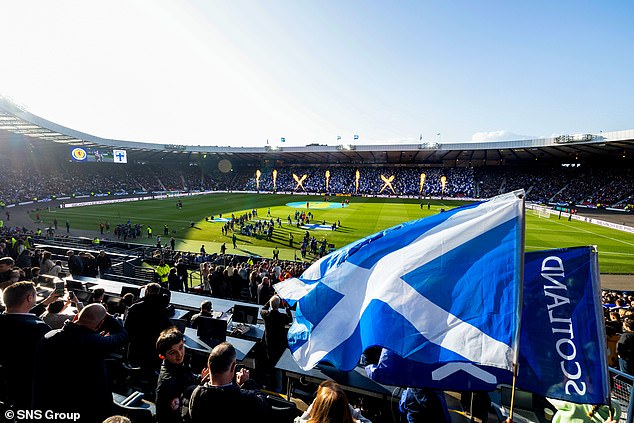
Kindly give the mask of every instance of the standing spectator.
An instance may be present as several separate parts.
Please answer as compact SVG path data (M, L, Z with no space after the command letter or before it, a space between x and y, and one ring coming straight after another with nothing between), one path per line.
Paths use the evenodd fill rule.
M266 276L262 278L262 282L258 285L257 290L257 301L259 305L264 305L270 300L274 293L273 289L270 283L269 278Z
M278 295L273 295L269 301L261 308L261 315L265 325L264 338L264 344L267 356L265 370L272 375L275 370L275 366L288 346L286 325L292 323L292 315L289 307L285 307L285 312L283 315L279 310L282 301ZM275 391L281 391L281 371L275 378L271 377L270 381L275 383Z
M181 279L177 273L177 269L175 268L171 268L168 277L168 289L171 291L183 291L182 283Z
M52 410L56 412L79 412L83 422L100 422L112 414L112 399L105 361L106 356L124 346L128 339L128 333L115 318L107 314L105 307L100 304L92 304L85 307L79 314L76 322L67 322L62 329L49 332L40 343L36 353L36 359L33 401L34 408L42 410ZM59 383L58 378L51 374L52 369L80 369L84 376L73 379L72 383ZM109 334L105 337L102 333Z
M70 229L70 224L68 220L66 220L66 224L65 222L67 234L69 233Z
M177 262L176 265L176 270L181 282L181 286L182 288L178 290L180 291L187 292L188 280L188 270L187 265L181 257Z
M620 370L630 375L634 375L634 321L626 318L623 323L623 328L624 332L619 339L617 343L617 352L619 359L619 364Z
M81 259L79 256L75 255L73 250L68 250L66 254L68 258L68 268L71 275L75 276L79 276L83 274L84 267Z
M128 314L125 323L125 327L128 331L130 336L130 342L128 350L128 360L134 365L139 365L148 371L152 371L158 368L160 364L155 353L155 343L162 331L172 326L167 309L169 301L166 296L161 295L161 286L155 283L151 283L146 286L145 295L141 300L131 306L128 310Z
M101 250L98 255L96 259L96 262L99 273L99 277L103 278L104 276L109 270L112 266L112 263L110 257L106 254L104 250Z

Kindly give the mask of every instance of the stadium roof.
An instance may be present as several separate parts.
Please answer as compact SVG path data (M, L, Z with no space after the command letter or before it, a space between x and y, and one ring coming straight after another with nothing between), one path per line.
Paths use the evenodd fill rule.
M342 145L334 146L315 144L299 147L273 146L252 147L202 146L137 142L102 138L68 128L34 115L0 95L0 143L18 136L74 146L99 148L124 148L133 155L138 154L161 156L168 154L192 155L197 153L248 162L256 162L264 160L281 160L287 163L337 163L390 164L442 164L454 166L473 164L525 163L538 160L568 163L586 159L631 159L634 155L634 130L629 130L591 134L562 135L557 137L526 140L472 143L436 143L369 145Z

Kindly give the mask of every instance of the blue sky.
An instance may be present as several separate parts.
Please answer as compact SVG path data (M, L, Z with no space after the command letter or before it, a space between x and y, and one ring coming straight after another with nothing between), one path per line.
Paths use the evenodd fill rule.
M421 132L425 141L447 143L633 129L634 103L634 2L540 1L523 2L493 1L318 1L296 0L111 1L107 2L0 0L0 28L4 56L0 70L0 92L44 118L98 136L125 140L208 145L258 146L286 139L287 145L352 143L354 133L359 135L358 143L418 143Z

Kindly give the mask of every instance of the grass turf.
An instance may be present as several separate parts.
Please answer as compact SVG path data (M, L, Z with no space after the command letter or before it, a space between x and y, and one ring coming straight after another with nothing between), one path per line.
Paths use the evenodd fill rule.
M295 210L306 211L310 210L314 216L312 223L324 223L330 225L335 221L340 221L342 226L335 231L327 230L310 230L319 242L324 237L338 248L365 236L401 223L438 213L441 208L449 209L465 203L457 200L430 200L430 209L424 199L422 209L417 199L394 199L350 197L333 197L331 204L323 204L324 197L237 193L182 197L183 209L176 208L176 199L155 200L40 211L42 227L52 225L53 219L57 218L60 232L64 232L64 224L67 218L72 229L91 230L98 234L100 222L108 220L112 230L116 224L130 222L151 226L155 235L161 235L164 244L169 242L169 237L163 236L163 225L168 224L170 235L176 239L176 249L198 252L203 244L208 252L219 251L221 243L226 243L228 253L251 254L272 258L272 249L277 245L282 259L292 259L300 256L298 248L306 230L287 224L287 215L293 218ZM585 245L598 245L601 273L634 273L634 235L578 221L559 220L555 214L548 219L535 216L527 211L526 238L526 251ZM231 235L225 236L221 234L222 223L204 221L205 217L222 215L229 218L233 212L237 216L256 208L260 219L269 219L267 212L270 207L271 217L282 219L282 228L275 227L272 240L237 234L237 250L232 249ZM155 238L148 240L143 229L141 239L135 241L155 244ZM289 232L294 235L294 248L289 248ZM342 208L341 200L350 198L350 204ZM294 202L300 203L292 208L286 204ZM311 203L310 208L306 209L306 202ZM116 238L111 234L105 237Z

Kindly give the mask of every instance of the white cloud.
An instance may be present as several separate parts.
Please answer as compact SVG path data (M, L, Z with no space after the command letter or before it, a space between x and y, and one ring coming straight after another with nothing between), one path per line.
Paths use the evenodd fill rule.
M502 141L506 141L521 140L539 138L531 135L522 135L518 134L505 130L496 130L498 131L480 132L474 133L471 138L471 142L483 142Z

